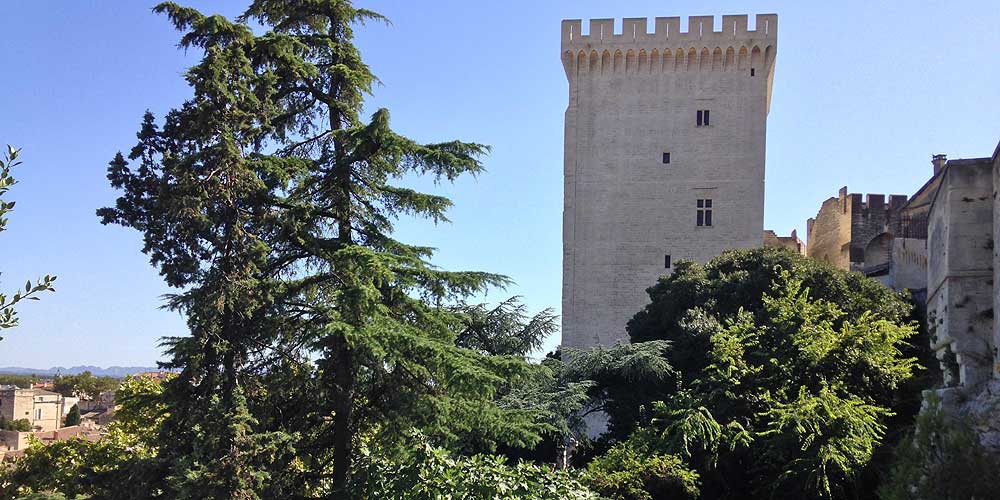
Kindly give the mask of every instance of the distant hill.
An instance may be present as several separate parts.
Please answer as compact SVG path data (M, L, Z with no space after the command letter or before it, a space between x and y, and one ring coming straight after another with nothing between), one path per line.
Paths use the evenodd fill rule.
M114 366L106 368L94 366L74 366L69 368L63 367L54 367L46 369L15 367L0 367L0 374L29 375L51 376L56 374L67 375L73 375L88 371L97 376L107 376L119 378L138 373L153 371L159 371L159 367L141 366L132 366L128 367Z

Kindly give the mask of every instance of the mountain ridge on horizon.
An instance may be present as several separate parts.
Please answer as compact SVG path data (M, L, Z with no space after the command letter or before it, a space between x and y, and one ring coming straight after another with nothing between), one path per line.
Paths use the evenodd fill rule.
M48 376L60 374L63 375L74 375L89 371L95 376L107 376L119 378L138 373L154 371L160 371L160 368L156 366L110 366L106 368L88 365L79 365L66 368L68 367L56 366L45 369L39 368L31 368L11 366L0 367L0 374L17 375L39 375Z

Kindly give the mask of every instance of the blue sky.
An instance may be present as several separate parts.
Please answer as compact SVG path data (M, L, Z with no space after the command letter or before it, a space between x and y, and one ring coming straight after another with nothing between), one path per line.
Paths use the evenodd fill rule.
M420 141L473 140L494 146L485 175L436 189L456 201L449 225L404 221L398 225L401 240L439 247L436 263L447 268L488 270L510 275L518 285L488 294L487 301L519 293L533 310L561 305L562 131L568 89L559 58L559 23L562 18L616 17L667 16L779 13L779 45L767 139L766 226L784 234L797 227L801 235L822 201L846 184L852 192L911 194L928 178L932 153L946 153L951 158L989 156L1000 138L1000 11L993 1L933 2L585 1L507 1L501 2L372 0L358 4L390 16L393 26L371 25L358 29L357 43L381 82L367 106L390 108L395 129ZM183 317L159 309L160 295L169 291L142 253L140 234L123 228L101 226L93 211L117 198L104 177L106 165L116 151L131 148L143 112L148 108L159 116L189 96L181 74L198 56L175 48L178 36L163 17L150 13L151 2L133 1L37 1L6 4L0 37L0 142L23 147L24 166L15 173L20 182L9 195L19 203L6 232L0 235L0 290L9 291L26 279L48 273L58 275L57 292L21 308L21 327L3 332L0 365L48 366L82 364L111 365L150 364L159 358L158 338L186 332ZM239 14L243 1L190 2L204 12Z

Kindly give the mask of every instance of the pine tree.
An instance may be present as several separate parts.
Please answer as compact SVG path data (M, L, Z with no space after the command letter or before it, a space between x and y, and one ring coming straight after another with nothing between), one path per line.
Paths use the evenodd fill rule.
M185 75L195 95L167 115L162 130L148 112L129 157L136 169L120 154L110 163L109 180L124 192L114 207L98 210L103 222L132 227L144 233L144 249L169 284L182 289L168 304L187 315L191 336L169 340L171 367L182 370L163 392L169 415L163 425L159 461L168 497L241 498L346 495L357 442L377 439L382 449L406 450L407 429L418 428L437 443L452 446L472 430L486 442L532 445L547 426L535 421L535 410L502 408L496 404L498 390L532 374L521 356L491 356L456 345L470 315L460 305L465 297L509 282L505 276L482 272L450 272L431 265L431 248L403 243L392 238L393 224L400 214L444 221L451 200L393 184L405 175L429 175L444 181L482 172L485 145L458 141L422 145L391 131L387 109L376 110L368 121L361 120L362 99L376 80L352 43L352 25L383 18L343 0L256 1L235 21L167 3L157 6L182 33L181 47L202 49L204 58ZM262 24L265 32L255 35L249 24Z

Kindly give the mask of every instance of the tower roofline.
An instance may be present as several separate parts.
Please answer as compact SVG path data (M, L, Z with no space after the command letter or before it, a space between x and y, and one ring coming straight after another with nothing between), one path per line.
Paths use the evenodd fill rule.
M681 31L681 17L658 17L654 19L654 33L648 33L648 18L623 18L623 33L614 33L615 19L589 19L589 33L585 35L582 30L583 22L579 19L562 20L562 48L601 45L619 45L641 43L669 43L679 42L718 43L742 40L768 40L772 43L776 43L777 35L777 14L757 14L755 18L755 30L748 30L748 15L722 15L722 31L714 31L714 16L689 16L688 31Z

